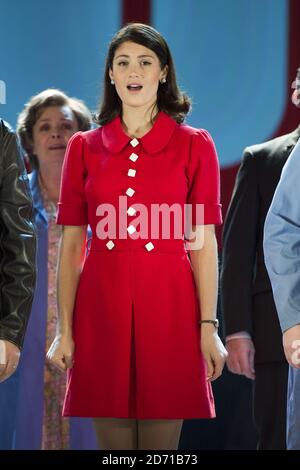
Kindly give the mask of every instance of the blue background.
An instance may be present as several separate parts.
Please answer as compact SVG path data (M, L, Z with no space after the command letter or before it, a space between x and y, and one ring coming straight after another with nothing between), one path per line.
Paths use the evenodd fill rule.
M194 104L192 113L188 119L189 124L208 129L215 139L222 167L238 162L244 146L270 138L279 124L284 110L287 90L290 85L286 82L287 54L288 0L153 0L152 5L152 24L164 34L174 55L180 86L192 96ZM0 115L15 125L18 114L31 96L48 87L55 87L84 100L92 110L96 109L100 97L104 62L108 44L113 34L121 25L121 0L59 0L45 1L0 0L0 79L6 84L6 103L0 105Z

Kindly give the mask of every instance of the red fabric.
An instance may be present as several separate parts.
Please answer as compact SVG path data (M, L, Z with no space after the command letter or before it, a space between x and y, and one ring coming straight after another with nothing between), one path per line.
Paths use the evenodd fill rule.
M144 0L140 1L132 0L122 0L122 16L123 24L126 24L130 22L138 22L142 23L151 24L151 20L152 0Z
M160 113L152 129L132 147L128 136L123 132L119 117L100 129L76 134L70 141L64 163L62 186L57 222L66 225L90 224L94 236L79 283L74 313L74 333L75 347L74 366L69 373L64 416L90 416L146 419L165 418L209 418L215 415L211 386L206 381L204 364L199 345L199 309L192 269L182 241L173 237L169 240L158 238L134 239L134 235L122 240L118 238L119 220L115 237L110 237L115 245L110 251L106 246L107 240L97 239L97 225L102 217L96 215L98 204L105 202L118 208L118 198L130 187L136 191L132 198L127 198L128 207L141 202L149 208L151 203L204 204L204 222L210 224L221 223L221 211L219 203L219 173L216 152L208 132L178 124L164 113ZM127 174L129 168L136 169L136 176L130 178ZM132 152L140 156L136 162L128 160ZM144 246L151 241L155 248L148 252ZM128 216L128 222L134 222L135 216Z

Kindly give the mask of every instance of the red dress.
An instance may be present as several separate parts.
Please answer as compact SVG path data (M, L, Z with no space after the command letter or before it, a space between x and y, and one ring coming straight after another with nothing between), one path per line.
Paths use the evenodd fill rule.
M81 416L150 419L210 418L215 416L214 402L210 383L206 382L205 364L200 350L199 327L199 305L191 266L184 242L171 232L170 238L163 238L161 226L158 234L143 231L136 223L141 204L148 209L147 219L150 227L152 205L165 203L182 207L188 202L193 208L192 223L221 224L221 210L219 202L219 171L217 157L213 142L207 131L199 130L178 123L161 111L151 130L142 138L132 139L124 133L119 116L102 128L75 134L70 140L65 159L57 223L65 225L90 225L93 235L78 286L73 319L73 331L75 344L74 365L68 375L68 383L63 414L67 416ZM119 196L123 196L128 208L136 208L137 212L124 210L127 226L136 226L136 232L121 231ZM111 208L116 208L116 234L107 217ZM196 204L204 204L204 220L197 219ZM101 233L109 227L110 231L106 240ZM174 229L175 216L170 225Z

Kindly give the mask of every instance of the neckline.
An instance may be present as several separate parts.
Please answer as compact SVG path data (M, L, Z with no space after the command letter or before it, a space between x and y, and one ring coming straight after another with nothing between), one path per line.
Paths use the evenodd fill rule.
M155 153L159 151L167 145L175 129L178 125L175 120L162 111L159 111L152 127L144 136L136 139L142 146L147 153ZM102 127L102 138L104 146L110 151L114 153L118 153L135 138L134 137L128 136L123 129L120 116L118 116L113 120Z
M155 116L154 121L150 129L147 130L142 136L138 136L134 135L135 136L129 136L131 135L127 134L124 128L124 124L125 124L121 117L122 116L118 116L120 120L120 124L122 129L124 133L128 138L132 140L133 139L141 140L142 139L152 130L159 116L160 112L159 110Z

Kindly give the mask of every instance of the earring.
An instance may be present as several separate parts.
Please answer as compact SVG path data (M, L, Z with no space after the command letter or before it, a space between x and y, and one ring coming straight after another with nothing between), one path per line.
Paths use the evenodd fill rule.
M111 85L112 85L116 84L115 83L113 79L111 79L111 83L110 81Z
M160 82L162 84L166 83L166 78L162 78Z

